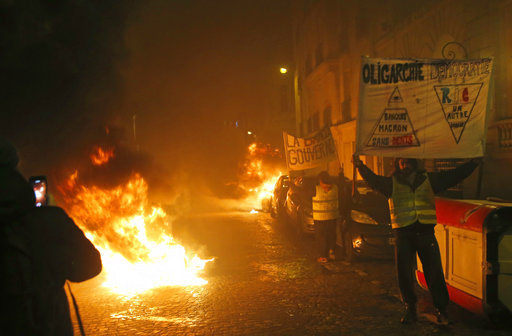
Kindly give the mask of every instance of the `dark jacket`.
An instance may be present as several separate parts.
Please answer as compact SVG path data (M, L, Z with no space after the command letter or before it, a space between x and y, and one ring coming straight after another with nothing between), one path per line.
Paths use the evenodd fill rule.
M30 185L15 168L0 166L0 225L9 225L26 243L31 252L32 268L36 278L45 280L38 285L43 296L36 304L43 305L37 309L36 324L42 327L35 335L72 335L73 331L70 318L68 303L64 288L65 280L80 282L91 278L99 274L102 268L100 253L61 208L55 207L34 207L35 201L33 190ZM20 334L17 328L24 328L19 326L19 316L9 313L8 301L3 300L0 330L0 334Z
M434 193L438 193L456 185L462 181L470 175L478 165L472 161L469 161L454 169L438 172L431 172L419 171L416 175L415 179L411 185L398 171L394 173L399 183L410 185L414 191L426 178L426 173L428 176ZM371 171L368 167L362 164L358 168L359 172L364 180L368 183L369 186L378 191L388 198L391 197L393 190L393 183L391 175L388 177L377 175Z
M351 208L352 197L351 190L352 182L346 178L345 178L343 174L340 174L337 181L339 194L338 196L339 202L339 211L341 218L345 218L349 215Z
M438 172L434 172L418 171L412 184L398 171L393 174L397 179L399 183L409 185L414 190L423 183L428 175L430 183L434 193L438 193L456 185L462 181L471 174L478 165L471 160L454 169ZM362 177L368 184L368 185L388 198L392 197L393 187L393 183L392 176L387 177L374 174L366 165L362 164L357 167ZM433 233L434 225L428 224L420 224L417 222L413 224L402 228L394 229L398 232L404 233L414 231L428 231Z

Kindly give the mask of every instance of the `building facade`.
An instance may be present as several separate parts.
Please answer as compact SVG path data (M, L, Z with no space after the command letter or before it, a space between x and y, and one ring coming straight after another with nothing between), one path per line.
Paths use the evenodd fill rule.
M508 99L508 94L512 95L512 0L450 0L412 1L394 0L386 2L372 1L365 2L336 0L302 0L293 2L293 34L295 74L296 135L306 136L328 125L337 124L342 130L341 135L335 140L340 148L338 162L332 162L327 168L331 174L337 174L341 168L348 178L352 178L353 169L351 159L355 146L355 131L358 108L361 57L471 59L494 57L494 71L489 97L487 144L483 165L469 178L453 192L453 197L480 198L494 197L512 200L512 174L507 173L512 163L512 103ZM389 174L392 169L392 158L363 157L366 162L377 174ZM445 169L459 164L461 160L424 160L424 166L431 171Z

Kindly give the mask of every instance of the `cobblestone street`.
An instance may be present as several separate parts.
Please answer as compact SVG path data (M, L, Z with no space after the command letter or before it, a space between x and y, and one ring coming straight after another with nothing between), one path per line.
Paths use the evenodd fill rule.
M313 241L307 237L299 240L293 238L288 227L263 213L253 214L237 212L194 217L178 221L174 226L175 236L188 248L198 251L200 258L216 257L208 264L203 276L209 283L203 286L158 288L132 297L120 296L101 286L102 276L80 284L71 284L78 303L86 334L98 336L107 335L510 335L510 330L490 328L486 321L452 304L448 311L454 323L443 329L421 318L417 324L405 327L399 323L403 307L399 300L392 260L360 260L353 263L336 262L334 270L328 271L314 262ZM418 314L433 311L428 298L422 291ZM73 313L75 336L79 333Z

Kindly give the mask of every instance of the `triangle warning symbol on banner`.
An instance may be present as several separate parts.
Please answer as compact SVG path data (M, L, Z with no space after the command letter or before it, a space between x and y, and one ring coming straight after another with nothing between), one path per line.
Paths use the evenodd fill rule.
M434 88L439 102L441 106L446 120L450 128L456 143L458 144L460 140L466 125L470 117L480 92L483 83L471 83L469 84L439 85L435 85Z
M370 137L367 143L367 147L407 147L420 146L420 143L417 137L408 113L406 108L385 108L380 118L376 124Z
M399 87L395 87L388 101L388 104L397 103L402 103L403 101L402 97L398 88Z

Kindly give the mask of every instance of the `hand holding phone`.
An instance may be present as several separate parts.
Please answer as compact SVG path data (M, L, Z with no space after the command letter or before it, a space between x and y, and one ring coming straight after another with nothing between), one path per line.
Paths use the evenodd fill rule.
M29 181L33 188L36 200L36 206L39 207L48 205L48 204L47 181L46 176L34 176L30 177Z

